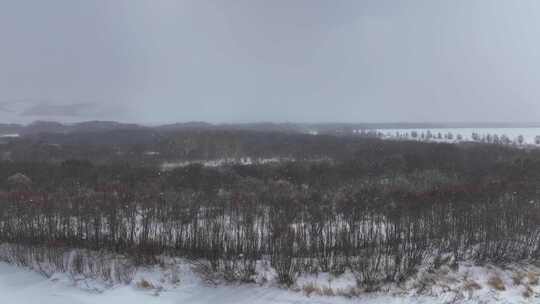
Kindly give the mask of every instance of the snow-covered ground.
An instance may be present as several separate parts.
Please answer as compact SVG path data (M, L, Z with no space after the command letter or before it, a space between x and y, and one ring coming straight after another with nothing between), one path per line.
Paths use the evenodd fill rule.
M168 161L161 164L161 169L165 171L188 166L191 165L197 164L201 165L205 167L218 167L228 165L242 165L267 164L276 163L293 162L297 160L295 158L289 157L258 158L244 157L239 158L224 158L209 160L200 160L182 161L172 162ZM330 158L315 158L313 159L309 159L309 161L314 162L321 162L330 161Z
M244 165L258 164L277 163L281 162L294 161L294 159L290 158L269 158L253 159L250 157L243 157L238 159L230 158L225 158L210 160L196 160L188 161L168 162L164 162L161 166L161 170L170 170L181 167L184 167L195 164L199 164L205 167L219 167L225 165L231 165L235 164Z
M159 292L152 289L145 289L131 285L120 285L97 292L75 286L69 278L58 275L48 279L35 272L0 262L0 304L91 304L177 304L181 303L208 304L228 303L233 304L266 304L289 303L301 304L314 303L324 304L337 303L355 303L358 299L352 300L334 297L308 297L301 293L272 287L261 287L253 285L231 285L215 287L193 282L180 282L177 287ZM361 303L403 303L400 298L385 296L367 298ZM417 303L430 303L423 301Z
M15 134L2 134L1 133L0 138L15 138L19 137L19 134L13 133Z
M268 286L261 286L254 284L225 284L217 286L205 284L188 271L181 274L176 284L165 283L159 288L153 287L160 284L160 275L152 271L139 273L137 279L129 285L119 284L105 288L94 287L90 282L79 283L67 274L56 274L48 278L30 270L0 262L0 304L124 304L163 304L192 303L197 304L216 303L275 304L282 303L291 304L326 303L346 304L353 303L380 304L477 303L540 303L538 282L539 270L535 267L514 266L504 269L487 266L482 267L464 264L460 265L459 270L451 270L445 266L439 269L421 273L413 280L406 283L399 287L395 286L389 290L376 293L361 294L357 297L349 298L334 296L321 296L314 292L307 297L305 283L320 289L327 284L349 284L345 277L334 281L326 274L315 277L306 276L299 281L302 287L297 287L297 291ZM143 278L149 282L145 288L140 283ZM422 296L415 295L422 289Z

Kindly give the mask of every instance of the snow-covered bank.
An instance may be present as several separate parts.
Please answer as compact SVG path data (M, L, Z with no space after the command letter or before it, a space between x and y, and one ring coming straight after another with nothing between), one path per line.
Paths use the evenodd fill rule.
M300 273L289 289L278 283L276 272L267 261L258 261L252 283L232 283L224 273L212 271L208 261L183 259L179 257L157 256L145 263L139 263L132 257L108 252L66 248L29 246L5 243L0 245L0 277L0 303L21 303L58 304L69 303L124 304L155 303L159 304L178 303L244 303L263 304L286 303L365 303L369 304L396 303L540 303L540 267L530 264L511 264L501 267L487 264L481 266L465 262L455 263L450 255L444 255L436 261L426 260L416 273L403 282L378 284L369 292L357 283L356 275L348 268L342 274L318 273Z
M130 284L116 284L103 289L82 288L80 281L74 281L72 276L66 273L57 273L49 278L29 269L0 262L0 303L5 304L141 304L172 304L181 303L208 304L213 303L266 304L289 303L303 304L312 303L322 304L331 303L341 304L358 303L372 304L395 303L414 304L441 303L540 303L538 280L539 276L538 268L531 266L513 266L505 269L488 266L480 267L461 263L458 269L453 270L445 266L437 270L420 272L418 276L400 286L389 286L389 290L358 295L352 298L336 296L322 296L318 294L329 284L340 284L349 282L330 281L327 274L303 278L303 288L297 287L297 291L284 289L273 286L252 284L227 284L216 286L206 284L194 276L193 272L187 271L179 274L177 283L154 288L154 280L161 284L160 274L155 271L138 272L138 278ZM306 295L308 285L312 287L310 294ZM92 285L92 280L84 283ZM150 283L141 284L143 280Z
M316 303L322 304L331 303L353 303L357 301L343 298L314 296L307 297L301 293L270 287L262 287L251 285L239 285L214 287L195 282L182 282L175 288L158 292L131 285L118 285L100 292L93 292L74 286L67 276L58 275L48 279L32 271L3 263L0 263L0 303L5 304L118 304L128 303L133 304L172 304L183 303L206 304L229 303L262 304L295 303L299 304ZM402 298L387 296L370 296L363 299L362 303L404 303ZM406 303L430 303L428 297L417 301L409 301Z

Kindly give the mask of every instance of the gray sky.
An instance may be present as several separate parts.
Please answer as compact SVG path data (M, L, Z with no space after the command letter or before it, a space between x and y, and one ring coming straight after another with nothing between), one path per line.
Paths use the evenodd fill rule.
M183 1L153 0L79 0L0 0L0 120L7 122L27 122L39 119L70 121L102 119L149 123L201 120L213 122L282 121L314 122L319 121L368 122L393 121L540 121L540 0L391 1L269 0L187 0Z

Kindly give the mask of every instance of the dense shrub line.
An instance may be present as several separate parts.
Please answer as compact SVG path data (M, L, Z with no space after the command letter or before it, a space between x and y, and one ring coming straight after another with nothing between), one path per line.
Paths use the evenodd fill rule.
M439 144L376 141L356 150L354 157L339 161L314 163L306 162L210 168L195 165L164 172L148 167L134 167L127 164L94 165L84 161L67 161L59 164L43 163L0 163L0 172L5 180L0 185L4 191L0 193L0 241L20 244L99 249L129 254L146 263L159 254L207 259L215 270L226 271L232 279L251 280L258 260L270 260L282 283L292 283L299 272L329 271L338 273L350 268L361 286L375 286L380 282L402 280L413 274L424 261L450 253L455 261L463 259L499 263L536 259L539 255L540 221L540 157L538 153L484 145L462 146ZM16 172L22 172L32 179L31 183L9 178Z

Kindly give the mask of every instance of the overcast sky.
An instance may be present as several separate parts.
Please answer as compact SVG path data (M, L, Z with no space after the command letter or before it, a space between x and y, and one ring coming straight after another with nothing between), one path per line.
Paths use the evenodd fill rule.
M148 123L182 121L243 122L251 121L346 122L504 121L509 122L540 121L540 0L435 1L287 0L151 0L144 1L132 0L52 0L48 1L0 0L0 119L4 122L27 122L39 119L70 121L101 119Z

